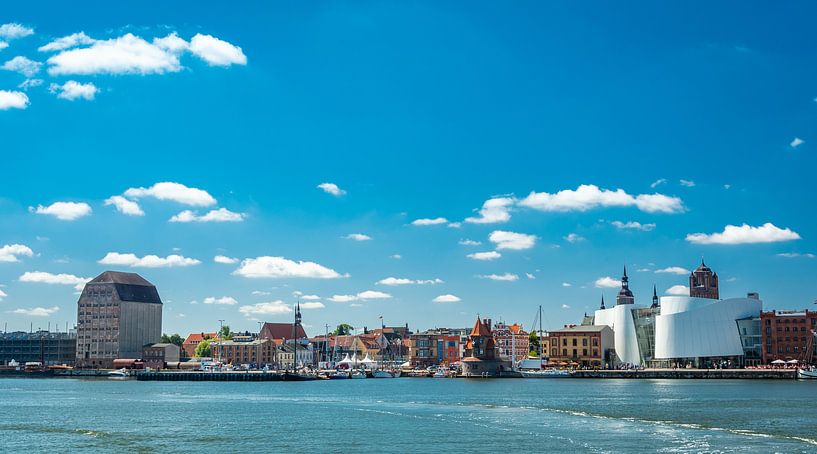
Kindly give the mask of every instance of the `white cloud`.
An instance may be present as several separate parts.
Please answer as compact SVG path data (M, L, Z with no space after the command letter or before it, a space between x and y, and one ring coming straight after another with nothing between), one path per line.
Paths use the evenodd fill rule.
M30 206L28 211L38 214L55 216L58 220L72 221L91 214L92 210L89 204L82 202L56 202L48 206L39 205L35 208Z
M525 274L528 279L531 280L535 280L536 278L536 276L534 274L525 272Z
M28 89L37 87L43 84L44 81L42 79L38 79L34 78L35 79L27 79L18 85L18 88L25 90L29 90Z
M447 223L448 221L445 217L438 217L436 218L425 218L417 219L411 222L412 225L417 226L427 226L443 224Z
M264 302L251 305L240 306L238 311L247 317L259 315L277 315L290 313L293 309L287 304L280 300L275 300L277 301Z
M97 41L90 37L83 32L80 32L58 38L38 48L38 52L50 52L59 51L79 46L83 46L92 44Z
M791 148L796 148L806 142L804 140L797 137L795 137L789 144Z
M511 273L505 273L500 275L496 274L484 275L477 276L482 279L487 279L497 281L505 281L509 282L516 281L520 278L518 275Z
M563 309L570 309L571 307L571 306L566 304L562 304L561 307Z
M580 242L585 240L585 238L575 233L571 233L564 237L564 239L569 242L572 243Z
M299 291L293 291L292 294L296 297L300 299L307 300L317 300L321 299L318 295L314 295L304 294L303 292Z
M451 222L446 226L449 228L460 228L462 225L462 223L460 222Z
M50 316L55 313L59 311L59 307L55 306L48 308L40 307L30 308L32 309L19 308L11 311L11 313L20 315L41 317L45 317Z
M240 266L233 274L249 278L306 278L331 279L345 277L334 270L313 262L305 261L295 261L287 259L283 257L271 256L259 256L261 257L247 259L243 260Z
M72 101L79 98L90 101L94 99L99 90L93 83L87 83L83 84L72 80L70 80L61 85L53 83L49 86L49 91L52 93L57 93L58 98Z
M4 298L8 296L4 291L0 290L0 302L3 301Z
M145 215L138 203L127 199L121 196L112 196L104 201L105 206L114 205L118 212L131 216L141 216Z
M208 297L203 300L203 304L210 305L235 305L238 303L237 300L232 297L224 296L219 298L215 297Z
M460 298L452 294L443 294L445 295L440 295L436 297L432 300L432 302L437 303L449 303L460 302L461 300Z
M507 222L510 218L510 208L515 203L515 199L508 197L495 197L485 201L479 212L479 217L467 217L464 222L479 224L487 224Z
M62 285L72 285L76 290L81 290L87 282L91 280L91 278L84 278L69 274L54 274L46 272L35 271L33 272L26 272L18 278L20 282L39 283Z
M621 282L613 278L608 276L602 277L597 279L594 284L596 288L617 288L621 286Z
M399 254L394 254L389 257L397 260L402 259L402 256Z
M266 296L271 294L270 292L266 291L255 290L251 292L252 295L259 296Z
M350 307L361 307L364 305L356 303L353 303L348 306Z
M332 183L325 182L318 185L317 187L325 192L334 196L339 197L345 195L346 191L339 188L336 184Z
M405 278L386 277L375 284L392 286L416 284L421 285L436 284L440 284L444 283L441 279L437 278L433 279L421 280L416 280Z
M562 282L561 286L564 287L572 287L572 284L571 284L567 282Z
M22 92L14 91L0 90L0 110L6 110L14 108L19 109L26 109L30 103L27 95Z
M654 189L655 188L660 185L667 183L667 181L665 178L661 178L651 183L650 187Z
M709 234L699 233L689 234L685 237L687 241L696 244L718 244L727 245L780 242L785 241L798 240L801 238L799 234L787 228L783 229L777 227L771 223L766 223L758 227L750 226L744 223L740 226L728 225L725 227L723 232Z
M219 208L208 212L203 215L199 215L195 212L190 210L185 210L173 216L169 220L169 222L179 223L200 222L242 222L246 215L242 213L236 213L224 208Z
M343 238L357 241L367 241L373 239L369 236L361 233L352 233L347 235Z
M162 38L154 38L152 43L156 46L164 50L173 54L180 54L185 51L189 50L190 44L186 41L178 36L176 32L173 32Z
M8 244L0 247L0 262L18 262L20 256L33 257L33 251L27 246L20 244Z
M497 250L507 249L512 250L523 250L532 248L536 241L537 237L533 235L498 230L492 232L489 236L489 240L496 245Z
M483 244L479 241L477 241L469 239L461 239L458 244L462 245L471 246L477 246Z
M387 299L392 298L392 295L384 292L369 290L357 293L357 297L364 300L371 299Z
M555 193L539 192L532 192L524 199L520 201L519 205L542 211L554 212L587 211L591 209L607 207L625 207L634 206L645 212L679 213L685 210L681 198L659 194L650 194L630 195L620 188L614 191L600 188L595 185L581 185L575 190L567 189Z
M216 255L213 259L215 263L226 264L233 264L238 262L239 260L236 258L229 257L222 255Z
M193 206L209 206L214 205L218 202L206 191L201 189L189 187L179 183L171 182L159 182L148 188L141 187L137 188L130 188L125 191L124 196L132 198L139 198L152 197L164 201L173 201L181 204Z
M792 258L811 258L811 259L815 258L815 254L809 253L780 253L775 255L779 256L777 257ZM0 257L2 257L2 255L0 252ZM1 259L0 259L1 262L3 260Z
M243 65L247 65L247 59L241 48L230 43L209 35L197 34L191 39L189 49L194 54L212 66L229 66L233 64Z
M120 37L107 40L100 40L95 42L89 47L64 50L48 59L49 67L48 71L52 76L63 75L126 74L161 74L180 71L181 67L178 57L174 54L146 41L140 37L129 33Z
M2 50L8 47L9 45L8 43L4 41L0 41L0 50Z
M197 265L201 263L199 260L185 257L173 254L166 257L160 257L156 255L147 255L141 258L132 253L128 253L108 252L106 256L99 260L98 263L108 265L149 268L182 267Z
M20 38L28 36L34 34L34 30L30 28L17 23L7 23L0 26L0 37L7 40L11 40Z
M731 184L724 184L723 186L725 190L729 190L732 186Z
M341 303L354 301L358 299L356 295L334 295L327 300L334 302L339 302Z
M690 274L690 270L684 269L686 268L675 266L671 266L673 267L669 267L661 269L655 271L655 273L663 273L681 275L686 275Z
M466 256L474 260L488 261L497 259L501 257L501 253L494 251L488 251L486 252L480 252L469 254Z
M39 72L42 65L41 62L34 61L22 56L17 56L12 59L5 62L0 69L17 72L28 78L32 77Z
M320 309L325 307L324 303L318 302L304 302L306 303L301 303L300 306L303 309Z
M682 285L673 285L673 286L665 290L665 293L669 295L686 296L690 295L688 286Z
M643 224L639 222L635 221L622 222L620 221L612 221L611 224L618 229L622 230L629 229L633 230L650 231L656 227L656 223L649 223Z
M681 186L690 187L695 187L696 185L696 183L695 182L690 180L680 179L679 182Z

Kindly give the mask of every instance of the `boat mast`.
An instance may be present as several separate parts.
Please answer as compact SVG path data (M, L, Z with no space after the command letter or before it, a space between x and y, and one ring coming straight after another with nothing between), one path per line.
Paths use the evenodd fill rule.
M543 363L542 340L542 308L540 304L539 307L539 328L538 339L539 350L540 366L540 370L542 369Z

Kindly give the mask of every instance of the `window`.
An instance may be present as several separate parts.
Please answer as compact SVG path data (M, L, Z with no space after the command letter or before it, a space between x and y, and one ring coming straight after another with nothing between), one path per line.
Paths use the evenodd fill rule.
M587 338L583 338L582 341L582 345L586 347L588 344Z
M588 354L588 350L585 348L584 347L582 355L585 356L589 355Z
M572 339L572 344L573 346L577 346L577 339L575 338Z
M565 356L567 356L567 349L563 349L562 351L562 355Z

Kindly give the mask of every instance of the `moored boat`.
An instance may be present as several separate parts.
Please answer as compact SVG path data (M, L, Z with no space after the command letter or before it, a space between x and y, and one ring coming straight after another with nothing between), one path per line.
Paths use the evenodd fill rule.
M797 372L797 378L800 379L817 379L817 369L798 369Z
M401 373L400 369L391 370L377 369L372 372L372 378L396 378L400 377Z
M108 378L111 379L121 380L129 378L131 376L128 370L124 368L108 372Z
M441 366L440 366L433 375L432 377L435 378L447 378L448 375L446 369Z
M569 378L572 374L569 370L549 369L546 370L523 370L519 371L522 375L523 378Z
M367 375L365 371L361 370L356 370L352 371L349 377L349 378L354 379L363 379L367 378Z

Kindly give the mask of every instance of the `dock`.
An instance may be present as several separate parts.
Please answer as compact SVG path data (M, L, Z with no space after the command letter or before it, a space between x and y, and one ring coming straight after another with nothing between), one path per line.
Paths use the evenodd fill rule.
M602 379L606 378L625 379L796 379L797 374L795 369L643 369L641 370L578 370L573 372L571 378L585 378Z

